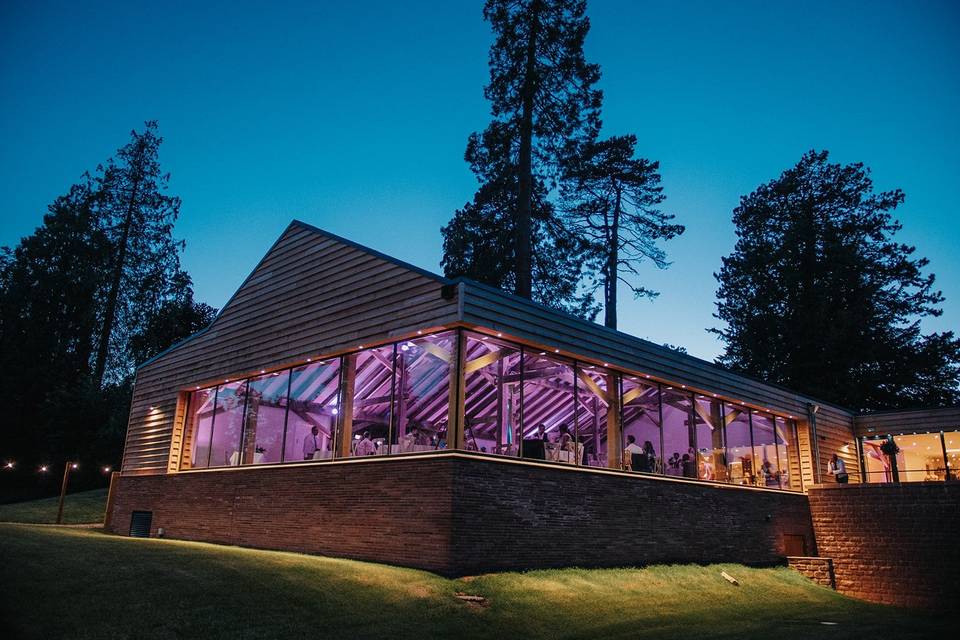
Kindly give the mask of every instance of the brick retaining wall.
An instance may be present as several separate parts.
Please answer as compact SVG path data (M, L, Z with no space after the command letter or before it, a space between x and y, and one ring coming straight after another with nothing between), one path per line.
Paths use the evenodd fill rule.
M801 494L749 489L505 461L459 453L413 458L383 458L337 463L310 464L117 478L111 509L111 531L127 534L132 510L153 511L151 536L162 526L167 537L325 554L416 567L448 575L462 575L494 570L570 566L601 567L673 562L738 562L758 565L781 562L786 554L784 535L802 536L809 552L815 553L807 499Z
M788 566L820 585L831 588L835 588L833 567L831 558L815 557L791 556L787 558Z
M960 483L909 483L900 485L828 485L809 489L809 500L819 554L833 559L837 590L848 595L882 603L928 607L956 604L960 599Z

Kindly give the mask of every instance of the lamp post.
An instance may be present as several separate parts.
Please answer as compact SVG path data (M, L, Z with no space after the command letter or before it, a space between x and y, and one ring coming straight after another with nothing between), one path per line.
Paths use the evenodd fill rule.
M78 469L78 463L69 461L66 461L59 501L57 518L56 520L56 524L62 524L62 518L64 505L64 501L69 479L70 471Z

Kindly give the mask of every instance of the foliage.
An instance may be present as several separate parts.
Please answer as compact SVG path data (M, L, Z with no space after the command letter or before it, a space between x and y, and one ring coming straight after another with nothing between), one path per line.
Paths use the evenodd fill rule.
M564 238L550 225L553 211L542 202L547 191L554 186L564 154L577 142L597 135L602 93L594 87L599 78L599 67L585 61L582 45L589 29L584 0L488 0L483 13L495 33L489 56L490 79L484 95L491 102L492 121L482 134L471 134L465 156L481 185L472 204L457 212L451 224L444 228L445 244L444 268L448 275L477 274L490 264L490 253L500 254L493 265L498 270L484 280L512 286L518 295L530 297L549 288L549 282L563 280L572 269L579 275L578 241ZM568 309L580 307L575 284L567 286L567 293L555 292L541 302ZM476 249L492 238L499 243L480 252ZM495 225L502 227L504 222L511 232L490 233Z
M727 345L720 362L733 368L857 410L946 405L957 403L960 371L960 343L951 332L922 334L921 319L940 315L941 292L934 290L934 274L923 274L929 260L914 256L915 248L893 240L902 225L891 216L905 198L900 190L875 193L868 169L861 164L830 164L827 152L810 151L792 168L743 198L733 214L738 240L733 253L724 259L719 279L717 318L725 323L725 328L713 329Z
M180 198L166 194L170 175L162 172L158 156L162 139L157 134L157 121L148 121L142 132L132 131L130 143L118 150L116 156L100 167L97 182L100 223L111 244L110 278L103 299L100 336L93 374L98 385L105 377L114 382L126 376L133 364L127 345L132 334L144 330L143 323L185 286L179 263L179 254L185 244L173 238L172 229L179 213Z
M584 143L567 162L563 184L565 226L571 233L585 240L591 272L601 274L593 281L592 291L602 286L604 294L605 327L617 328L617 282L624 282L637 297L655 297L658 293L637 284L621 274L638 275L637 266L646 259L662 270L668 266L664 250L656 243L660 240L668 240L684 232L684 226L672 222L675 216L661 212L659 206L664 200L659 172L659 163L635 157L636 138L633 134Z
M133 363L148 353L153 354L194 331L212 315L211 308L193 302L189 276L180 269L179 254L183 244L172 237L180 199L164 194L169 177L160 170L158 155L160 141L155 122L147 122L142 132L132 132L130 142L94 174L88 175L51 204L41 226L12 249L0 251L0 380L8 405L18 408L5 418L5 453L27 464L58 463L66 458L102 463L119 463L128 413Z
M898 639L948 637L954 621L944 612L919 615L915 611L857 601L816 585L788 568L751 568L733 564L655 566L639 569L570 569L493 574L450 580L428 572L364 562L171 540L147 540L105 535L96 531L20 525L0 525L0 559L7 572L8 586L0 608L8 635L21 638L49 638L81 635L85 638L267 638L290 637L358 638L670 638L758 638L857 639L879 634ZM457 592L486 597L488 606L469 605L454 597ZM721 577L721 570L736 576L741 585L733 587Z
M518 174L510 153L503 148L511 144L510 138L503 127L491 127L481 136L471 136L466 157L481 182L472 202L467 203L442 230L444 245L442 264L447 277L464 276L508 291L516 287L516 219ZM536 185L531 227L533 282L533 299L548 306L591 318L597 313L591 294L577 291L583 261L584 245L561 226L548 199L545 186L539 180Z

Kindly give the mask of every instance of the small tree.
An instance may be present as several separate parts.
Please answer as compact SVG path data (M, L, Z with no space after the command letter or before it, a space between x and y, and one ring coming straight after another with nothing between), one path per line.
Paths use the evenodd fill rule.
M660 184L659 163L635 157L636 136L626 135L584 144L576 155L568 161L563 184L565 223L572 233L587 240L587 252L595 272L600 274L600 280L594 282L593 290L602 286L604 293L604 325L611 328L617 328L617 290L619 281L625 283L637 297L654 297L658 294L623 275L639 276L638 266L647 259L660 269L669 267L665 252L657 243L661 240L668 240L684 232L684 226L671 222L675 216L663 213L658 206L665 200Z
M924 274L928 259L914 257L915 248L893 240L901 225L891 214L905 199L901 190L874 193L869 171L861 164L830 164L827 152L810 151L795 166L742 199L733 216L738 238L733 254L724 258L719 275L717 317L726 327L714 330L727 345L720 363L857 410L946 405L957 403L960 372L960 343L951 332L922 334L920 325L922 318L941 315L942 294L934 288L935 276Z

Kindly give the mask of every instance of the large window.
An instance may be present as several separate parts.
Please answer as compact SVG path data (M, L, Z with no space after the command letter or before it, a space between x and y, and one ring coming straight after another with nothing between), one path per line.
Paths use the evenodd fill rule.
M896 482L934 482L957 478L956 469L960 452L960 432L904 434L892 436L895 449L891 449L885 436L866 438L862 441L862 452L867 482L875 483Z
M203 468L208 466L210 451L210 442L212 431L216 393L216 387L197 391L190 394L188 405L188 416L185 428L185 435L182 468Z
M284 449L284 460L288 462L310 460L332 459L340 410L339 380L340 374L340 358L325 361L315 362L293 369L290 381L290 398Z
M698 478L705 480L728 482L728 475L726 466L723 412L722 402L716 399L698 396L695 401L696 439L698 470Z
M663 386L661 395L663 422L664 455L668 455L665 472L670 475L692 478L697 478L697 463L696 444L691 393Z
M244 444L241 454L241 464L277 463L282 461L284 429L287 411L289 372L285 371L267 374L248 381L246 408Z
M752 434L754 450L754 458L756 462L755 479L757 485L774 488L778 488L780 484L780 469L773 416L765 413L752 412Z
M394 372L395 344L366 350L344 357L344 393L352 398L352 410L344 418L343 436L338 453L338 457L381 455L388 453L391 428L395 381Z
M240 452L247 384L245 380L220 385L217 390L209 462L209 467L226 466L237 466L240 462Z
M702 480L800 490L800 469L794 422L689 390L557 355L554 350L529 349L492 336L461 330L434 333L347 354L194 391L187 395L180 464L182 469L310 461L443 450L454 446L454 434L467 451ZM933 440L914 443L898 436L903 460L899 468L912 479L946 477L947 461L931 454ZM865 441L866 468L889 475L890 469L876 470L883 462ZM463 417L456 414L458 397L463 399ZM960 454L960 437L950 456Z
M658 385L642 381L635 376L627 376L622 379L622 417L623 453L622 468L637 472L661 474L665 472L660 425L660 393Z
M396 361L395 425L391 453L438 450L447 448L451 372L456 363L456 332L447 332L400 343L397 350Z
M747 409L739 405L728 403L724 403L727 442L726 447L727 451L726 460L731 484L750 485L755 484L756 474L750 430L750 415Z
M577 364L577 412L575 441L584 449L579 463L597 467L608 467L608 422L616 419L615 414L611 419L611 395L617 393L617 385L615 375L607 369L590 365ZM616 409L616 401L612 407Z
M517 456L519 452L518 433L520 410L520 388L521 352L519 348L508 343L478 334L466 333L466 361L464 369L465 397L465 418L464 437L466 449L486 453Z
M574 366L572 362L563 359L551 357L544 352L525 352L523 370L521 455L526 458L543 459L574 464L582 464L584 452L583 444L576 442L574 379Z

